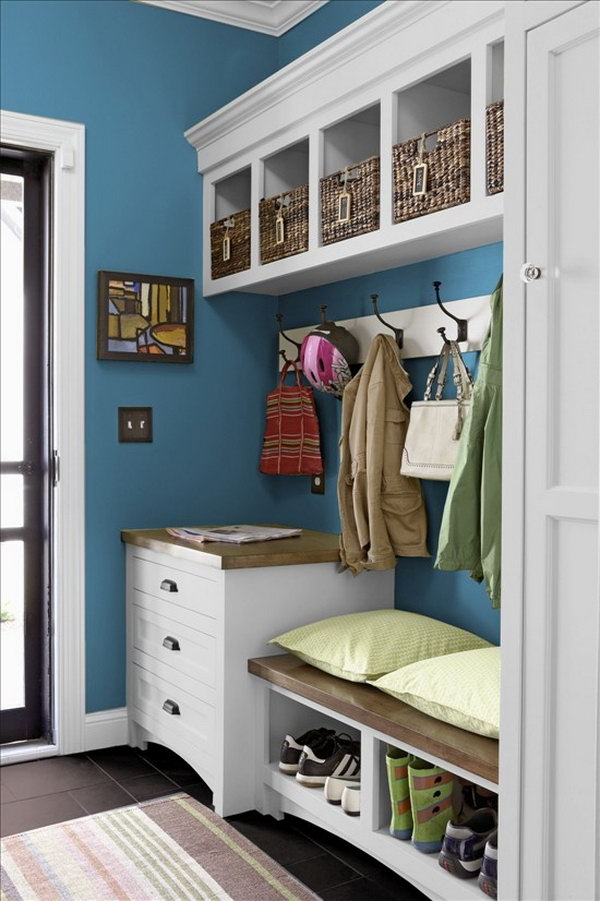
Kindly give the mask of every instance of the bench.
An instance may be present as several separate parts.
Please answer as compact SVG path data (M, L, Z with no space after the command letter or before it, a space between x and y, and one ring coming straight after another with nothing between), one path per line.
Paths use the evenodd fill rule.
M384 761L386 743L403 748L483 787L498 792L498 741L468 732L430 717L366 684L349 682L323 672L287 653L248 660L248 672L255 676L257 737L255 777L257 810L281 818L286 812L307 819L361 848L410 881L429 897L460 901L482 897L477 885L451 876L438 865L437 855L426 855L389 835L390 810ZM322 725L346 732L361 741L361 812L359 817L348 817L338 807L327 804L322 792L305 786L278 770L279 747L286 733L298 735L307 728Z

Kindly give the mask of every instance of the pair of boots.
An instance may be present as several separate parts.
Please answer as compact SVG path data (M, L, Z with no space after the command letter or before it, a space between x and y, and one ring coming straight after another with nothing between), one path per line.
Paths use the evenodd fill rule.
M441 850L447 822L454 816L452 801L454 778L450 773L398 748L387 746L386 764L392 811L390 834L401 840L412 840L413 846L424 853L435 853Z

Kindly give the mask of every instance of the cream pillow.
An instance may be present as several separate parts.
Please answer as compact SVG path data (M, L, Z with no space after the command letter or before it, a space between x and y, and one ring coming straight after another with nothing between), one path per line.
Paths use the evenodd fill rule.
M384 692L435 718L452 724L468 731L495 738L499 737L500 677L500 648L492 646L482 649L470 650L420 661L389 673L371 683Z
M425 616L405 611L386 609L337 616L299 627L275 638L271 642L321 670L350 681L361 682L377 678L383 674L423 659L475 648L490 647L490 643L474 634Z

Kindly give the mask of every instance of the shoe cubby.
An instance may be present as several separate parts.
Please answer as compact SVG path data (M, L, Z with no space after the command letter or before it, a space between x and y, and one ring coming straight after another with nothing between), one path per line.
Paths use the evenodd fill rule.
M452 796L454 804L460 804L463 783L474 783L483 791L497 791L497 784L420 747L413 741L401 740L350 716L350 703L357 702L370 720L377 707L378 694L368 705L364 703L364 686L333 679L335 711L315 698L302 696L263 678L255 678L257 709L256 803L258 810L280 819L287 813L310 821L360 848L411 882L427 896L452 901L466 901L483 897L475 879L459 879L440 866L437 853L422 853L411 842L390 835L391 803L386 764L386 751L389 744L423 760L424 774L443 772L442 788L447 790L448 776L452 776ZM326 800L322 788L310 788L302 784L293 776L281 772L278 766L281 744L286 734L298 737L306 730L322 726L349 734L361 743L360 816L350 816ZM436 736L435 744L440 750L444 747L439 729L445 725L419 715L419 722L429 721ZM397 727L390 721L391 731ZM469 734L464 733L467 744Z

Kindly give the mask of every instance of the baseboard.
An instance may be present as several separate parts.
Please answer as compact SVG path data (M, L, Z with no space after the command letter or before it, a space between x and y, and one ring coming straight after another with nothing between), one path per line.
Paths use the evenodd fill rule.
M128 716L126 707L85 714L85 750L89 751L109 747L128 744Z

